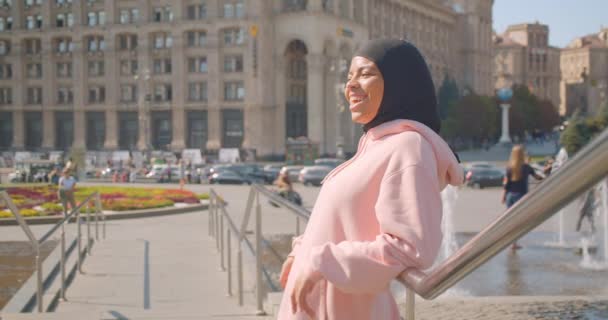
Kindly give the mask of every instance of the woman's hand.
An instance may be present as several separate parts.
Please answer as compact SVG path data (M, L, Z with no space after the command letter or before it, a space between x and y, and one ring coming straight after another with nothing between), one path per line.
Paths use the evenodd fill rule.
M281 272L280 277L280 283L284 290L285 289L289 275L290 272L293 264L294 258L293 256L288 256L284 263L283 263Z
M315 319L315 314L311 307L307 303L306 299L316 286L322 278L321 274L317 270L317 272L308 273L304 273L299 276L295 283L294 288L291 294L291 299L292 313L295 314L299 310L305 312L310 318Z

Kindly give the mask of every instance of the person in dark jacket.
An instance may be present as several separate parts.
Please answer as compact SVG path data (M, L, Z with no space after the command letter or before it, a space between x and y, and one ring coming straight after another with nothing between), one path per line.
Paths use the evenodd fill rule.
M528 193L528 176L532 176L538 180L543 180L542 176L538 175L530 165L525 162L525 148L521 145L515 145L512 150L508 166L507 167L504 182L504 190L502 198L502 203L506 205L508 209ZM512 244L512 250L516 250L521 248L516 241Z

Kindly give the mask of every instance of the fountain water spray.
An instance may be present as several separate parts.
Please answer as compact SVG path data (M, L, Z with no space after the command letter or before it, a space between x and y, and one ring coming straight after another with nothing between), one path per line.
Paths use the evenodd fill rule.
M604 236L604 264L608 266L608 178L605 178L602 184L601 196L602 202L602 207L604 222L603 230Z

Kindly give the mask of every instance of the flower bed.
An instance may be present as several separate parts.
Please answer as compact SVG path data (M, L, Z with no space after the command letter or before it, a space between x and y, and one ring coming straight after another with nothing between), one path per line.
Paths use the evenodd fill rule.
M206 195L198 195L192 192L183 190L138 188L126 187L90 187L77 187L75 194L77 204L82 201L91 194L97 191L100 195L103 209L113 211L123 211L170 207L177 203L186 203L191 204L200 203L199 199L204 199L209 197ZM63 208L59 202L57 194L57 187L53 185L47 186L23 187L7 188L7 192L23 216L40 216L57 215L63 213ZM4 203L0 202L0 218L12 218L12 215ZM83 206L80 211L85 213L87 208Z

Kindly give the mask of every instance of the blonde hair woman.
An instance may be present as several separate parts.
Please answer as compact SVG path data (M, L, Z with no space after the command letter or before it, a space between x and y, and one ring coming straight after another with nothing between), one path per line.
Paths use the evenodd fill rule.
M515 145L512 149L509 162L504 179L504 190L502 198L502 203L506 204L507 208L509 208L524 196L528 191L528 176L531 175L538 180L543 180L542 176L538 175L530 165L525 160L525 148L521 145ZM516 250L521 248L515 241L512 245L512 250Z

